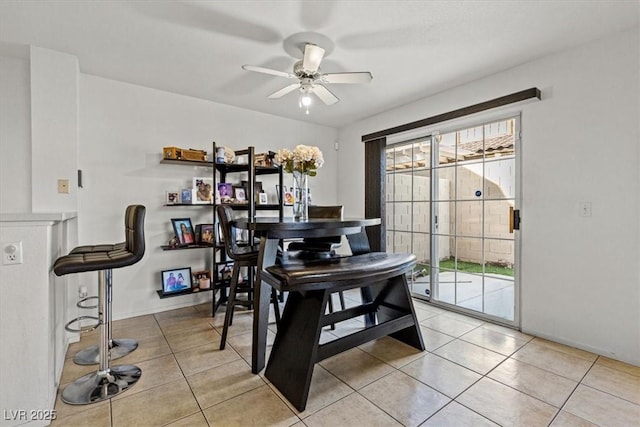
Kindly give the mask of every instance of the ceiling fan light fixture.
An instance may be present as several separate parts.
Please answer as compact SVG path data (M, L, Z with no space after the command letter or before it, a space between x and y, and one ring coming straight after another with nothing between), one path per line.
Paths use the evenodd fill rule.
M299 104L300 109L305 109L305 114L309 115L309 107L312 103L312 99L309 93L308 92L306 93L302 93L300 97Z

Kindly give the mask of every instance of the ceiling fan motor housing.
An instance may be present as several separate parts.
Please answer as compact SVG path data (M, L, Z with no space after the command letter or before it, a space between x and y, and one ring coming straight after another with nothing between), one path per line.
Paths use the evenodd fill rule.
M303 63L302 59L294 64L294 68L293 69L294 73L298 78L303 79L303 78L316 79L321 76L321 71L319 67L316 72L312 73L308 73L308 72L304 70Z

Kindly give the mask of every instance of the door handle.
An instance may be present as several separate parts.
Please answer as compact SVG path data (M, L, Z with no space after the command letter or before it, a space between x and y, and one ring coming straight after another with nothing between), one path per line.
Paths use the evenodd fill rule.
M509 233L512 234L514 230L519 230L520 228L520 213L519 209L514 209L513 207L509 207Z

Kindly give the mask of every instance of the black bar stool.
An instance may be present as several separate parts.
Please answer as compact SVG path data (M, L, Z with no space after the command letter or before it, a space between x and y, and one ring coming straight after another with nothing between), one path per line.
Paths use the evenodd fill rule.
M112 339L111 324L106 324L110 356L110 360L115 360L125 356L135 350L138 346L138 342L134 339L124 338ZM76 247L71 251L69 255L82 254L94 254L100 252L111 252L126 249L126 241L121 243L113 244L89 245ZM96 344L83 349L76 353L73 358L74 363L81 365L85 365L98 364L100 360L99 350L100 346ZM85 320L93 320L98 321L99 319L94 316L81 316L72 320L65 325L65 329L71 332L89 332L96 329L99 325L99 322L89 326L80 328L72 328L70 325L78 321ZM78 308L85 309L92 309L99 308L99 297L97 296L90 296L82 299L76 304ZM95 305L87 305L91 300L98 300ZM107 310L111 310L111 304L108 304ZM107 318L112 319L111 311ZM125 214L125 230L127 227Z
M125 215L125 240L124 244L108 245L100 245L106 250L88 250L89 247L79 247L77 252L71 251L68 255L58 258L54 265L54 273L59 276L67 274L91 271L98 271L98 310L97 325L92 326L99 328L100 339L98 347L99 365L97 372L85 375L66 387L62 394L62 401L71 404L88 404L108 399L126 390L138 381L141 375L141 369L133 365L110 366L110 345L112 290L112 269L133 265L142 259L145 251L144 224L146 209L143 205L132 205L127 207ZM69 322L67 326L86 317L82 316Z

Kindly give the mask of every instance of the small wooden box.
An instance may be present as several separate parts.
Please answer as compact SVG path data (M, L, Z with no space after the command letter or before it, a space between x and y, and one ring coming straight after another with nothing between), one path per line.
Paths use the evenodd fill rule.
M207 152L203 150L184 149L177 147L163 147L163 157L166 159L186 160L195 161L206 161Z

